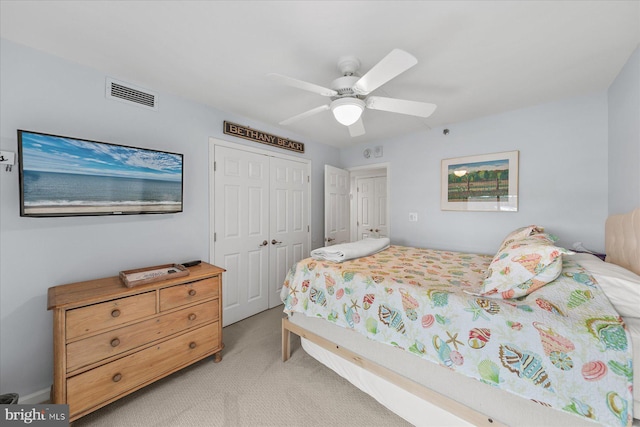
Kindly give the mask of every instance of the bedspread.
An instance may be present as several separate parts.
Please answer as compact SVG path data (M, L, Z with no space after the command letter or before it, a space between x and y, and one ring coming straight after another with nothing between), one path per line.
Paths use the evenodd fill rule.
M374 255L337 264L308 258L293 266L286 277L281 296L287 313L298 312L325 319L337 325L355 330L374 340L389 344L455 371L545 405L611 426L626 425L632 418L632 361L630 337L623 322L591 275L577 263L564 257L562 274L554 281L525 297L509 300L482 298L469 293L479 289L492 256L396 246Z

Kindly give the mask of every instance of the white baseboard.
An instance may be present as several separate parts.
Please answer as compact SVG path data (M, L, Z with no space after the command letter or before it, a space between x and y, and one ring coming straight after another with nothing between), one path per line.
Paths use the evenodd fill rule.
M31 394L23 396L19 396L18 403L21 404L40 404L49 403L50 399L50 388L46 388Z

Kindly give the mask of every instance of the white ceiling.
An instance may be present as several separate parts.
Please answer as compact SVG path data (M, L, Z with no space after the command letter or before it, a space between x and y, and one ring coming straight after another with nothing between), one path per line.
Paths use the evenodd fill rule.
M367 134L354 139L327 111L285 127L300 136L337 146L343 146L422 131L496 113L608 88L640 41L640 1L203 1L0 1L0 33L2 37L100 70L110 76L159 93L170 93L272 125L301 112L328 103L327 97L273 83L264 76L271 71L328 87L338 75L337 58L352 54L361 60L363 74L394 48L402 48L417 57L419 63L372 94L438 104L435 114L426 119L367 109L362 116Z

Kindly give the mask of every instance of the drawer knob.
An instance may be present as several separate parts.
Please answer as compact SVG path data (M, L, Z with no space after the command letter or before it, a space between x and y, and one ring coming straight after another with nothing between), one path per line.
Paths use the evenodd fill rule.
M195 313L191 313L190 315L189 313L188 319L191 321L195 320L196 318L197 317Z
M115 374L112 378L113 382L119 382L122 378L122 374L119 373Z
M192 349L196 348L196 344L195 342L191 342L189 345L189 348Z
M196 291L195 289L190 289L188 293L190 297L191 296L195 296L197 292Z
M114 309L111 313L111 316L115 318L119 317L121 313L122 312L118 309Z
M112 339L110 343L112 347L116 347L120 344L120 340L117 338L113 338L115 339Z

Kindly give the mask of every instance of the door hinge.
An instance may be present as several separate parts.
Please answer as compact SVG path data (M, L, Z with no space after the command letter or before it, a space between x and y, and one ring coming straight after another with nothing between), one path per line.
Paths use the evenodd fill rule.
M214 173L217 169L217 162L215 161L214 160L213 167Z
M310 227L308 224L307 229L307 231L310 232Z
M359 187L357 187L357 192L359 192Z
M357 222L357 226L360 226L360 224L358 220Z
M307 182L310 183L310 176L307 176Z
M217 233L214 232L214 239L213 239L215 243L217 240Z

